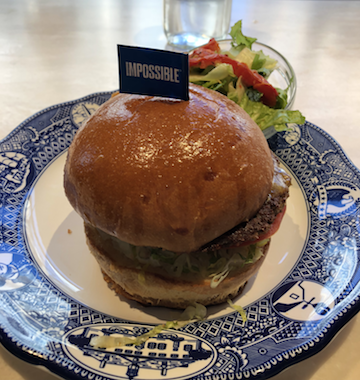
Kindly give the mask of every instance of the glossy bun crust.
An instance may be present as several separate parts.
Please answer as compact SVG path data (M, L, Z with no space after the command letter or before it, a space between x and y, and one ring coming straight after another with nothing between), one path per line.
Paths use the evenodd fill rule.
M196 250L237 225L252 218L264 203L271 189L274 171L273 163L268 145L260 129L240 107L223 95L196 85L190 85L190 101L125 94L116 95L103 105L78 131L69 149L64 176L65 192L71 204L85 221L122 240L135 245L159 247L177 252L188 252Z

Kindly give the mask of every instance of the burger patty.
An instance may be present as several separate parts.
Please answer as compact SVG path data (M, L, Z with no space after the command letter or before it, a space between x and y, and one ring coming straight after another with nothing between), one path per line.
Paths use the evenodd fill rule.
M279 167L279 162L276 156L273 153L274 167L274 177L272 189L267 199L256 215L248 221L240 224L225 233L211 242L203 246L199 251L206 251L217 250L228 247L235 246L240 243L251 241L256 241L262 235L267 233L275 220L276 216L282 211L285 206L286 200L289 195L289 187L291 183L291 180L289 176L284 170Z

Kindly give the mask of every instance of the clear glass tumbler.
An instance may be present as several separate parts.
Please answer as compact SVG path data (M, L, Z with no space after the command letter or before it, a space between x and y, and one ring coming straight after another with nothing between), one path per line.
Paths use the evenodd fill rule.
M205 44L210 38L221 39L225 38L229 31L231 11L232 4L232 0L164 0L163 6L164 10L164 31L169 44L183 50L187 50Z

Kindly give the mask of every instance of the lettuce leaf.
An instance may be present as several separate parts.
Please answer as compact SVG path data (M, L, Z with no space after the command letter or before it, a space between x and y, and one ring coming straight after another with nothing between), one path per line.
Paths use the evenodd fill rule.
M228 76L232 77L236 77L234 73L233 69L231 65L226 63L221 63L215 67L205 75L199 74L190 74L189 78L190 82L206 82L219 81L224 79L228 77Z
M233 86L232 82L238 80L234 73L231 65L224 63L218 65L204 75L205 74L190 74L189 78L190 82L197 84L222 93L226 95L229 91L229 86Z
M243 49L244 47L248 47L250 50L252 46L252 44L258 39L245 36L242 32L242 20L240 20L232 26L230 33L229 33L233 40L232 44L233 48L238 49L239 51Z
M253 70L257 70L259 72L266 72L267 76L275 69L277 65L277 61L269 56L264 54L262 50L258 51L254 51L249 49L248 47L244 47L234 58L236 60L243 63L247 64L247 66Z
M231 83L229 86L229 90L227 94L227 97L233 101L238 104L240 104L242 98L245 93L245 89L243 85L242 87L241 80L241 76L237 81L235 86L234 87Z
M245 93L242 98L239 104L250 116L258 125L262 131L269 127L273 126L277 132L287 130L287 124L290 123L303 124L305 121L305 117L298 111L279 109L270 108L260 102L251 101Z
M241 51L241 52L237 54L234 58L236 60L244 63L250 68L252 68L253 62L255 58L256 54L253 51L246 47L244 47Z
M263 69L267 69L271 71L275 69L277 65L277 61L269 56L265 54L264 54L262 50L258 51L254 51L255 56L251 68L256 70Z

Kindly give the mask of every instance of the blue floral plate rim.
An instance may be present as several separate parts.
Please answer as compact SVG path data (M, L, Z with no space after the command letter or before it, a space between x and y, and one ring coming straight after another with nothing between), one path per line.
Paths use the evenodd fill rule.
M39 268L27 244L24 231L24 207L29 193L38 179L66 150L76 130L89 115L111 96L111 92L101 92L49 107L29 117L0 142L2 215L0 250L0 297L4 306L0 314L0 342L11 352L25 361L46 367L52 372L66 379L95 378L103 379L158 378L159 372L164 379L196 379L237 378L264 379L273 376L282 370L320 351L359 310L359 237L360 173L333 138L320 128L308 122L303 125L291 125L288 131L279 133L269 138L270 147L301 185L310 222L310 230L299 258L289 273L271 290L245 307L248 318L247 323L235 312L189 325L179 331L172 331L154 338L149 344L127 353L113 350L102 352L94 350L89 343L90 334L137 336L149 329L152 325L135 323L90 308L62 291ZM326 292L326 297L321 299L320 292Z

